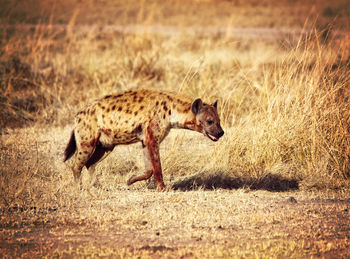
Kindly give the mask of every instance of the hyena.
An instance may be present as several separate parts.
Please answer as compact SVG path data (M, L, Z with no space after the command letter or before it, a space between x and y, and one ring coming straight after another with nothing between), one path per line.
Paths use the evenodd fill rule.
M200 132L213 141L219 140L224 134L217 111L217 100L212 104L203 103L201 99L194 100L181 95L154 90L139 89L126 91L105 96L78 112L75 118L75 127L72 132L70 140L66 148L64 162L68 159L77 151L75 162L72 168L74 178L79 181L82 168L85 166L89 168L112 151L117 144L129 144L137 142L141 142L143 150L145 163L145 174L133 176L127 181L128 186L140 180L148 180L153 174L158 190L165 190L165 185L163 181L159 150L159 145L169 132L171 128L182 128Z

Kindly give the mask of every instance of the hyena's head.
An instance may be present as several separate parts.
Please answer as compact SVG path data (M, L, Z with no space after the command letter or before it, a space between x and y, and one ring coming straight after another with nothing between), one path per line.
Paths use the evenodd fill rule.
M220 137L224 136L224 132L220 124L220 119L217 112L217 100L212 104L207 104L203 103L201 99L196 99L192 104L191 110L195 116L196 122L196 130L202 133L206 136L213 141L218 141Z

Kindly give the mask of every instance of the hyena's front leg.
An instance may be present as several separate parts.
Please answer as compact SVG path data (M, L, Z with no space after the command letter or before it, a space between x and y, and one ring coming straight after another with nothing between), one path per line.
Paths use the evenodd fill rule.
M165 185L163 181L162 171L159 152L159 144L154 134L154 130L157 130L157 127L152 127L152 124L147 127L145 138L146 137L145 145L148 152L149 160L153 170L153 175L157 185L159 191L160 190L165 190ZM159 125L154 125L157 126Z
M162 171L161 167L159 151L159 145L154 135L153 128L149 125L145 133L144 150L144 155L146 171L143 175L131 177L127 183L129 185L137 181L150 179L149 178L153 175L157 185L158 190L165 190L165 185L163 181Z
M138 181L145 180L147 180L152 176L153 172L152 166L150 160L149 153L146 147L146 146L143 145L143 149L145 165L145 173L141 175L138 175L130 177L128 181L127 180L127 185L130 185Z

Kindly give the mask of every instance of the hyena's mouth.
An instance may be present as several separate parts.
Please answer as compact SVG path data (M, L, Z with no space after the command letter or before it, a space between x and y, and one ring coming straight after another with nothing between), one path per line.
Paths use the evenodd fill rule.
M219 137L214 136L206 132L207 137L211 139L211 140L215 142L219 140Z

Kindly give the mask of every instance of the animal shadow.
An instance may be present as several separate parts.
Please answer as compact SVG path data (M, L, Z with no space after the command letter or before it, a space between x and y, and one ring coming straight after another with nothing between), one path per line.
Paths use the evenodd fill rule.
M231 176L221 172L216 173L200 173L184 179L178 181L173 184L172 187L175 190L180 190L185 191L201 189L207 190L222 189L226 189L230 190L244 188L248 188L252 190L265 190L273 192L281 192L286 191L295 190L299 189L299 181L296 179L291 179L284 177L280 175L268 173L261 177L241 176Z

